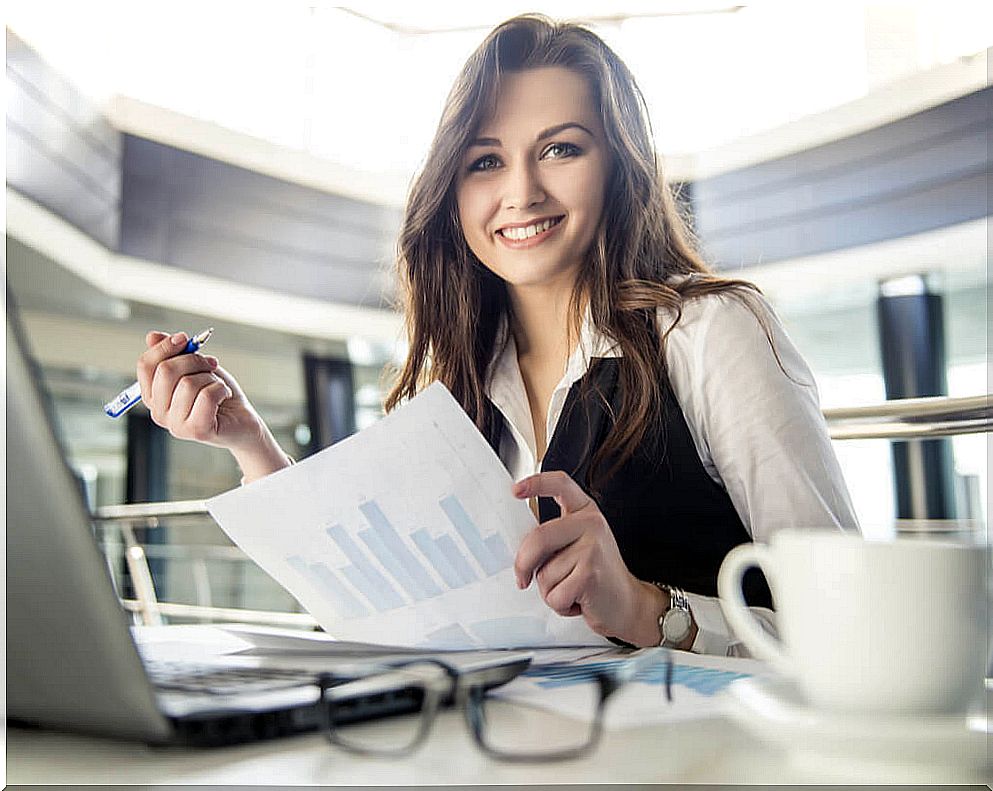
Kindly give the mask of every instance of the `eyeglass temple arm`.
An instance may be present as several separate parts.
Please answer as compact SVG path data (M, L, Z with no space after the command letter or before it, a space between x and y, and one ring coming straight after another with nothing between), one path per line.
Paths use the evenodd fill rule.
M387 670L354 680L334 685L333 677L325 677L321 682L322 692L326 701L340 701L362 696L386 693L408 686L434 686L435 677L401 668L402 669Z

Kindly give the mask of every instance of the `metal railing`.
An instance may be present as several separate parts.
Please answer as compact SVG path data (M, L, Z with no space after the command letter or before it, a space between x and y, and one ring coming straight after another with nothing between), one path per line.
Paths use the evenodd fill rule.
M831 438L838 440L863 439L883 439L900 440L930 438L976 433L985 433L993 430L993 395L954 398L936 397L893 400L874 405L829 409L823 410Z
M123 599L124 607L149 625L161 623L162 616L281 626L312 627L317 624L309 614L161 602L157 600L146 554L134 536L134 526L139 524L145 528L160 528L162 519L191 516L204 518L208 513L203 499L106 506L95 509L91 517L97 523L118 523L125 543L125 557L135 592L135 599ZM936 397L893 400L868 406L824 409L830 437L835 440L886 439L899 441L993 432L993 395L967 397Z

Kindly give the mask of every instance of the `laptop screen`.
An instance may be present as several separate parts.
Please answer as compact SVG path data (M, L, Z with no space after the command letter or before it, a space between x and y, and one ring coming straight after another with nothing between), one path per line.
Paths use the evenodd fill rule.
M60 448L29 359L24 334L8 292L6 316L7 542L7 710L9 719L60 727L110 733L151 741L166 739L169 725L159 711L128 630L128 620L114 592L107 568L93 537L82 494Z

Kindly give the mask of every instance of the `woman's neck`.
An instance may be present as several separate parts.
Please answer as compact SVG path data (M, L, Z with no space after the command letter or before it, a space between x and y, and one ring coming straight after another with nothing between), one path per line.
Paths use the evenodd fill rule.
M517 348L518 358L526 358L544 364L560 364L564 366L578 339L571 310L571 293L559 290L553 293L543 289L512 289L510 295L512 312L511 327Z

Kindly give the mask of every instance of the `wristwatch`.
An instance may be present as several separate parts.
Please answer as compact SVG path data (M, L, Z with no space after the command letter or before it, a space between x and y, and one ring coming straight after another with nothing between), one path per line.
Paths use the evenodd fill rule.
M670 606L658 620L660 636L660 647L675 648L682 644L690 634L692 629L692 617L688 600L684 592L676 587L659 583L653 583L661 590L669 594Z

